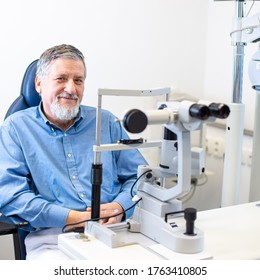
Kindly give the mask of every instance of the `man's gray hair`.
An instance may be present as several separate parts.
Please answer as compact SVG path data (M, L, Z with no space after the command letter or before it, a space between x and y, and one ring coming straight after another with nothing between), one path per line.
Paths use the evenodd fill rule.
M84 75L86 78L86 67L84 59L82 52L75 47L71 45L66 44L62 44L50 48L43 52L39 59L37 63L37 66L36 75L43 76L45 76L47 71L48 71L49 66L53 60L60 58L66 58L70 59L81 60L83 63L85 69L85 73Z

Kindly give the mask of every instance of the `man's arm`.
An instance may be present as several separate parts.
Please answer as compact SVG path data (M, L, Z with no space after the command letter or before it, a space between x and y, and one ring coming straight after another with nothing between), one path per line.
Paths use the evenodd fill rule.
M0 168L0 195L1 199L0 204L0 211L7 217L13 216L12 217L13 222L23 220L29 222L31 226L35 228L48 227L62 227L65 223L66 219L68 215L69 209L54 204L46 200L40 195L33 192L30 188L31 180L30 171L27 165L25 157L19 143L19 138L16 134L15 130L10 123L1 126L0 133L0 159L1 163Z

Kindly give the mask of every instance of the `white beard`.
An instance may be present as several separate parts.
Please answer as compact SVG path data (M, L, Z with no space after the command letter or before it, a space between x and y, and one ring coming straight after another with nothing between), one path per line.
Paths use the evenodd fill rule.
M73 119L78 115L79 109L79 102L73 107L66 107L59 104L58 99L59 96L64 96L64 97L68 96L68 94L62 94L58 96L57 96L55 100L51 105L51 110L54 115L61 120L65 120L69 121ZM69 95L71 97L75 98L75 100L78 99L77 96L73 95Z

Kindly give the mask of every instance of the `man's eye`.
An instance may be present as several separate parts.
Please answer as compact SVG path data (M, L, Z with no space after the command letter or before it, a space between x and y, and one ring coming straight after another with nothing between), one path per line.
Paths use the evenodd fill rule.
M81 79L76 79L75 82L76 84L81 85L84 81Z
M58 77L57 80L64 81L66 79L63 77Z

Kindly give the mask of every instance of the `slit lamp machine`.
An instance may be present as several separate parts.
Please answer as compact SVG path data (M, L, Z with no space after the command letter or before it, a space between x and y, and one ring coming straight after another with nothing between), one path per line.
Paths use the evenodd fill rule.
M198 253L203 251L204 235L199 229L195 229L196 209L188 208L184 210L184 217L186 221L186 229L180 228L167 222L170 215L182 213L182 203L178 198L190 191L192 174L198 175L204 172L204 154L202 149L196 150L191 150L191 131L199 130L204 122L214 121L218 118L224 119L228 117L230 110L226 104L203 101L194 102L187 100L172 102L168 101L158 104L158 109L144 112L138 109L132 109L125 113L121 121L126 130L131 133L141 133L148 125L159 124L164 124L164 136L162 141L137 143L133 140L130 145L121 143L100 145L100 134L102 95L139 96L149 96L166 94L166 101L170 93L170 87L150 90L125 90L99 89L98 98L96 144L94 148L94 160L92 172L92 220L99 217L102 169L101 152L107 151L153 147L161 147L160 165L155 167L147 165L139 166L138 171L137 194L133 199L139 201L135 207L134 213L132 218L123 223L107 226L102 225L96 222L87 222L85 228L85 235L91 234L112 248L138 242L121 232L127 231L134 233L140 233L176 252L185 254L190 253ZM178 179L175 185L165 186L165 178L174 176Z

